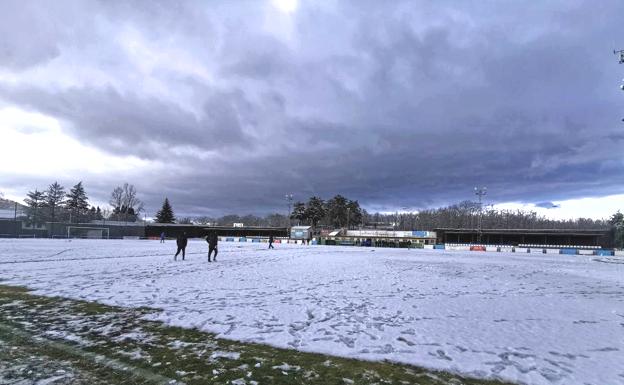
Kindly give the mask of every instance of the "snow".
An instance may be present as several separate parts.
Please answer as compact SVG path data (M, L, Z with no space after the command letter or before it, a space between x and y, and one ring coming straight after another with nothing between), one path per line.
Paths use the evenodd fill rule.
M487 378L500 378L527 384L624 384L624 264L622 258L543 254L485 253L436 250L379 249L349 247L276 244L276 250L266 250L265 244L220 242L219 262L207 263L205 241L189 241L186 261L173 261L175 242L127 240L72 240L4 239L0 241L0 279L4 284L25 285L44 295L56 295L130 307L148 306L163 309L151 317L176 326L200 328L225 338L265 343L281 347L373 360L391 360Z
M211 354L211 359L225 358L227 359L234 360L238 360L240 357L240 353L236 352L216 351Z
M47 337L58 339L63 339L74 342L80 345L85 346L90 346L91 344L90 342L78 336L71 333L64 332L55 330L49 330L44 333Z

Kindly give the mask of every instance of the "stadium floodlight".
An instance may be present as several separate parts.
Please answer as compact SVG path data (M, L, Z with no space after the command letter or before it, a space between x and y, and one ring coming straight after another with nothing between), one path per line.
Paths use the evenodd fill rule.
M288 226L286 227L290 228L291 220L290 218L291 214L291 206L293 199L293 195L292 193L284 195L287 202L288 208L287 220Z
M619 64L624 64L624 50L614 50L613 53L619 55ZM620 89L624 91L624 85L623 83L620 87ZM622 120L624 123L624 118ZM623 80L624 82L624 79Z
M483 212L482 207L482 199L487 193L487 187L475 187L474 189L475 193L478 197L479 201L478 200L479 206L478 231L478 243L482 243L482 216Z

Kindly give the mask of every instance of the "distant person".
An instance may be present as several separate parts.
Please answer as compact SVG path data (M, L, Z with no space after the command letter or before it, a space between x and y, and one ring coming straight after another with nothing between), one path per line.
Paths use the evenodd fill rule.
M208 258L208 262L211 262L211 255L214 250L214 260L216 263L216 259L218 252L217 246L218 242L218 237L216 231L214 231L207 235L206 240L208 242L209 246Z
M177 260L177 257L181 251L182 253L182 260L185 260L185 249L187 245L188 241L187 237L186 232L182 232L184 233L179 234L176 240L177 246L177 251L174 257L174 261Z
M165 232L161 232L160 237L160 243L164 243L165 241Z
M274 238L273 235L270 235L269 238L269 247L267 248L272 249L274 249L273 242L274 242Z

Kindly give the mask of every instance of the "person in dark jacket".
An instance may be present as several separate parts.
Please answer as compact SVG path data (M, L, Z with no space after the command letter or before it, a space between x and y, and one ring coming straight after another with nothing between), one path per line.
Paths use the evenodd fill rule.
M273 235L270 235L269 238L269 247L267 248L271 249L274 249L273 243L274 241Z
M211 255L214 250L214 261L216 262L217 253L218 253L217 247L218 241L217 232L213 231L206 237L206 241L209 243L208 262L211 262Z
M185 260L185 249L187 245L188 241L187 235L184 231L183 233L179 234L176 240L177 246L177 251L174 257L174 260L177 260L177 257L181 251L182 253L182 260Z
M165 232L161 232L160 237L160 243L164 243L165 241Z

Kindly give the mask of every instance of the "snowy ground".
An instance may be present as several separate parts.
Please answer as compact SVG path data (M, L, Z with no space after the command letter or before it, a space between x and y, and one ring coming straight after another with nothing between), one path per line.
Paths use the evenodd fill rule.
M529 384L624 384L624 261L613 257L457 252L434 250L376 249L327 246L276 245L276 250L265 250L266 244L221 242L218 263L206 263L206 242L190 241L186 261L173 261L175 242L142 241L46 240L0 240L0 279L4 284L27 285L41 294L79 298L132 307L146 306L164 309L156 318L176 326L195 327L233 339L262 342L281 347L368 359L387 359L483 377L496 377Z

